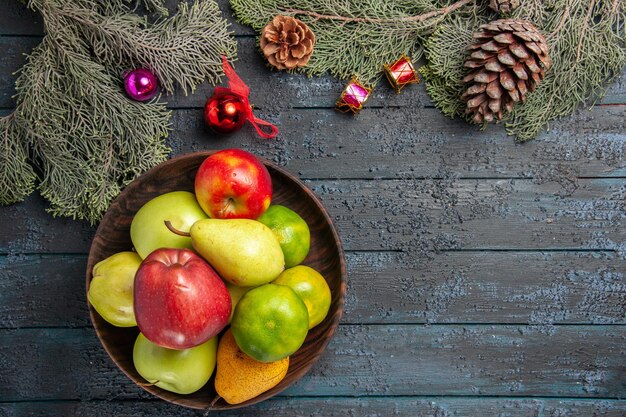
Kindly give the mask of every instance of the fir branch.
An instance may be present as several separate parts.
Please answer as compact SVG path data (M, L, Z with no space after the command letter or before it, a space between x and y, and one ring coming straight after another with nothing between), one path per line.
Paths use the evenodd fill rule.
M512 16L531 21L546 35L549 43L552 66L536 90L530 94L524 104L519 103L508 117L505 125L508 133L515 136L517 141L525 141L535 138L550 121L574 113L581 104L598 100L605 90L606 83L623 72L626 62L626 40L624 23L626 19L626 4L617 0L610 2L597 2L593 0L525 0ZM471 43L471 33L477 31L479 26L492 17L488 12L481 13L471 20L451 19L445 24L440 25L426 43L427 64L421 70L427 82L427 90L436 105L446 115L463 117L464 105L459 99L464 87L460 81L465 72L463 64L467 55L466 47Z
M166 158L169 151L163 142L169 128L170 112L156 100L141 103L130 100L123 94L121 77L123 72L136 66L145 66L156 72L166 90L171 92L177 84L187 92L208 77L211 82L216 82L221 72L221 53L234 56L235 42L226 30L227 25L214 1L197 1L191 5L184 3L173 17L149 24L146 16L135 15L131 8L139 4L162 15L167 11L161 0L29 0L29 6L42 14L46 33L41 44L32 51L16 82L17 109L10 115L0 119L0 142L2 149L0 172L0 203L7 204L18 201L31 192L38 179L40 194L50 202L49 211L55 214L97 222L112 200L129 181Z
M626 64L626 30L624 26L626 19L626 3L617 1L609 2L559 0L543 1L545 9L552 11L539 28L548 35L552 67L535 92L531 94L525 104L515 109L506 125L507 132L516 136L517 141L524 141L534 138L550 121L574 113L581 104L598 101L603 94L607 83L613 78L621 74ZM523 3L513 14L519 18L528 18L527 4Z
M283 10L285 13L291 15L304 15L313 17L316 20L339 20L343 22L355 22L372 23L393 24L399 22L422 22L433 17L444 16L469 3L475 3L476 0L460 0L455 3L430 12L412 16L406 16L398 18L382 18L360 17L333 15L326 15L318 13L314 11L294 9L288 8Z
M133 11L141 5L148 11L154 12L160 16L165 17L169 15L169 11L164 5L164 0L137 0L135 8Z
M436 26L454 15L469 15L476 8L475 0L440 1L436 0L293 0L287 1L269 0L230 0L231 6L237 18L241 23L250 25L259 32L277 14L295 15L306 23L316 35L315 49L307 66L299 70L309 75L318 75L327 72L340 78L348 79L354 74L362 82L369 84L375 83L382 71L383 64L393 62L404 52L416 61L422 55L422 44L427 36L435 30Z
M459 99L464 87L461 80L465 72L463 64L467 55L466 48L480 25L497 17L488 9L486 0L477 2L424 0L354 0L350 1L332 0L229 0L237 19L259 31L277 14L296 15L308 24L316 35L315 49L307 66L300 70L312 76L328 72L337 77L347 79L355 75L363 82L371 84L378 78L384 63L392 62L403 52L416 60L422 55L422 45L426 47L427 64L419 70L427 81L426 89L436 105L446 115L464 117L464 103ZM549 121L574 112L581 104L597 100L603 94L607 82L621 73L626 65L626 2L618 0L600 2L596 0L524 0L512 16L533 22L548 37L552 67L536 91L528 95L526 103L517 105L506 121L507 132L522 141L534 138Z
M49 211L54 214L84 219L95 223L124 185L141 173L165 159L168 150L161 142L167 134L170 115L164 105L156 103L139 103L129 100L121 94L118 79L110 74L104 67L92 61L85 43L69 31L57 33L55 38L48 34L39 46L35 48L16 83L20 103L14 114L13 125L23 133L24 142L43 172L39 186L42 196L52 203ZM37 84L37 89L30 88L32 83Z
M179 4L178 12L170 18L162 20L148 26L144 17L129 13L110 15L103 15L90 8L78 7L69 0L59 0L61 7L47 8L42 0L33 0L34 4L39 4L47 17L46 24L49 31L53 31L60 27L79 25L80 32L92 49L94 54L102 64L108 67L121 68L144 67L154 71L166 92L172 93L177 85L187 94L194 91L196 87L206 79L213 84L218 83L222 74L221 55L226 55L230 59L235 58L236 42L228 30L228 24L221 16L219 8L214 1L195 2L191 6L184 2Z
M445 24L441 24L428 39L425 44L426 59L427 63L420 68L420 72L426 81L425 86L428 93L436 106L447 116L452 117L463 114L465 103L460 100L460 93L463 89L462 79L466 73L463 65L466 55L467 45L471 43L474 29L487 21L488 12L485 7L485 2L479 12L471 16L452 19Z
M34 190L36 175L32 167L28 162L28 150L25 144L26 141L23 134L14 123L15 112L0 118L0 141L1 145L0 156L0 204L6 205L21 201Z

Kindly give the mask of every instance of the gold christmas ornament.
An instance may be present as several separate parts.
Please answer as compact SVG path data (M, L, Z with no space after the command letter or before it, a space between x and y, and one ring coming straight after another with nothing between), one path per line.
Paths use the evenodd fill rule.
M515 19L501 19L481 26L479 31L473 35L474 43L469 47L470 55L463 66L470 70L463 80L467 88L460 98L468 104L465 113L472 116L472 121L476 123L489 122L502 120L504 114L512 111L516 102L525 102L527 93L532 92L545 76L545 71L551 67L547 41L537 28L529 22Z
M313 51L315 42L315 35L305 23L293 17L279 15L274 17L272 21L265 26L261 33L260 40L260 46L269 63L280 70L285 69L291 69L304 66L307 64Z

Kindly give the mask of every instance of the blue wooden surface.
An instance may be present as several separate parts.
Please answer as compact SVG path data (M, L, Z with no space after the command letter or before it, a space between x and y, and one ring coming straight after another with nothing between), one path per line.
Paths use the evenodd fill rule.
M333 217L345 247L349 278L346 308L339 330L321 359L306 376L281 395L249 409L219 414L237 416L560 416L626 416L626 264L626 73L615 79L598 105L556 122L534 141L519 146L497 125L484 130L442 116L425 93L423 85L409 87L399 96L382 83L359 116L347 117L332 108L344 82L329 77L309 78L267 70L250 29L232 22L240 46L237 70L250 86L257 115L278 124L282 132L276 140L263 141L246 129L219 141L207 134L202 124L202 105L213 89L206 85L193 95L166 98L173 111L173 130L168 142L175 154L207 149L243 147L272 160L300 176L321 199ZM0 416L189 416L203 413L167 404L138 388L116 368L100 345L88 318L84 289L86 257L95 229L85 223L53 218L45 212L46 203L36 193L22 203L0 209ZM13 106L13 75L42 36L41 19L13 0L0 0L0 108L6 115ZM226 0L220 2L227 17L232 21Z

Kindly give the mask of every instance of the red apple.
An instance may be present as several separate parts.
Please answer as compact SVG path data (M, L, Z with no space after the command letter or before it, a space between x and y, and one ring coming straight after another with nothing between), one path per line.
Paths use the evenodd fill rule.
M201 207L211 218L222 219L228 219L241 218L256 219L269 207L272 196L272 184L270 175L266 167L252 153L239 149L228 149L214 153L202 162L195 176L195 195Z
M142 262L135 276L134 287L134 312L139 329L148 340L160 346L173 349L186 349L200 344L217 335L228 323L231 312L231 299L226 286L219 276L208 263L192 251L188 249L160 248L149 254Z

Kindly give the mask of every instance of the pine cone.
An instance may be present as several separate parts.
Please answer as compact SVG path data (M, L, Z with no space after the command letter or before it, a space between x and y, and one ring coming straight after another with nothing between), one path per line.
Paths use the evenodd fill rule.
M261 33L260 46L269 63L279 69L290 69L306 65L313 51L315 40L314 34L304 22L289 16L284 16L278 15L269 23L265 27Z
M510 13L517 8L520 4L520 0L490 0L489 7L496 12L506 14Z
M481 30L473 35L474 43L468 48L471 53L463 66L471 70L463 80L468 87L460 98L467 103L466 114L473 114L474 123L491 122L495 119L502 120L503 112L511 112L515 103L520 101L525 102L527 93L534 91L551 65L547 41L537 28L527 21L512 19L502 19L480 26Z

